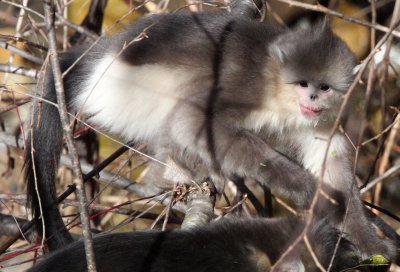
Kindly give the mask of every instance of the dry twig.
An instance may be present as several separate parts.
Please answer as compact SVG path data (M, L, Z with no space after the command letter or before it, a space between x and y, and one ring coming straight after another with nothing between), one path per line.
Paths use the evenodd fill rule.
M90 223L87 206L86 196L83 183L83 176L79 162L78 154L73 141L71 128L69 125L69 119L67 114L67 110L60 66L58 59L54 22L54 7L50 0L48 0L43 3L45 14L45 20L48 32L49 48L49 52L50 60L53 73L54 81L57 97L57 102L59 106L59 111L64 134L66 139L73 166L74 177L74 181L80 203L80 215L82 223L82 229L85 248L88 271L92 272L96 272L96 267L94 255L93 244L90 229Z

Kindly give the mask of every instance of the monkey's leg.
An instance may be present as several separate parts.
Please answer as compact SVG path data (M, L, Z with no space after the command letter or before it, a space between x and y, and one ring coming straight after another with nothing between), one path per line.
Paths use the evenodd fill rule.
M322 216L330 211L335 211L333 218L330 218L337 224L344 224L344 231L349 234L349 238L362 253L363 258L368 258L372 255L381 254L390 259L395 256L395 248L393 243L378 236L372 224L367 218L364 211L364 207L357 187L353 175L353 166L351 160L352 157L347 144L347 140L339 135L335 135L333 139L331 148L327 155L327 158L325 166L324 183L333 187L341 193L339 196L341 199L331 193L326 192L332 199L338 200L338 206L332 205L329 200L325 199L326 204L320 212ZM320 158L324 155L326 148L325 144L317 143L322 146L318 155L314 153L311 156ZM313 165L308 168L318 176L321 170L317 170L319 166ZM320 141L316 138L315 142ZM313 147L309 150L315 150ZM306 157L311 154L305 154ZM347 221L343 222L344 218Z

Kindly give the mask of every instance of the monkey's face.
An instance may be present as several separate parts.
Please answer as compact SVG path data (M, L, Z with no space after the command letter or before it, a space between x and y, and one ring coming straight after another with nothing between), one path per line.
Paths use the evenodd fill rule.
M322 118L323 120L335 115L338 109L339 104L340 100L340 95L327 84L325 83L314 82L303 80L295 83L294 88L298 97L298 108L300 112L304 117L309 118Z

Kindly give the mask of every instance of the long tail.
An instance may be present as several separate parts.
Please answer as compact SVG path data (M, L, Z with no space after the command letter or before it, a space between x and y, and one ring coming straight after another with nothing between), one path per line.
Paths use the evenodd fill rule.
M56 106L46 102L56 103L56 94L51 69L49 66L45 77L43 99L35 99L31 127L27 143L25 154L25 174L27 182L27 192L28 200L34 216L37 219L36 228L39 234L43 234L44 229L49 250L52 251L72 242L73 240L64 224L58 208L55 184L56 176L63 143L63 134L58 109ZM66 55L61 62L61 69L64 70L70 66L76 58L76 51L75 53ZM38 217L43 216L43 221ZM40 88L40 82L37 87ZM38 92L40 97L40 91Z

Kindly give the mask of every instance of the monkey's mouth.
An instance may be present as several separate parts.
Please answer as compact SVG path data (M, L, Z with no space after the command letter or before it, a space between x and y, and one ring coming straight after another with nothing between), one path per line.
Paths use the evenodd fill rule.
M311 117L315 117L320 115L321 114L323 110L322 108L308 105L304 105L300 104L300 109L303 115Z

